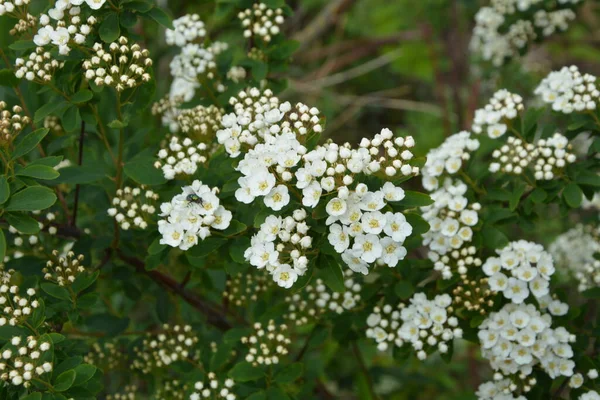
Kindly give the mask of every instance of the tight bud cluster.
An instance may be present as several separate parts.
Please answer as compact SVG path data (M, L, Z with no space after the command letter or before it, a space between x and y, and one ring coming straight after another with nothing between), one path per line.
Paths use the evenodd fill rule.
M158 198L158 194L148 189L143 186L139 187L133 187L126 186L125 188L117 190L116 194L112 201L113 206L107 210L108 215L114 218L115 220L123 230L127 230L132 227L142 229L146 229L156 211L155 205Z
M270 320L266 326L258 322L253 325L253 330L252 334L241 338L241 343L249 348L247 355L245 356L245 360L255 366L260 365L274 365L280 363L280 358L287 355L291 341L287 335L287 325L283 324L277 325L274 320Z
M60 286L70 286L80 274L86 271L86 268L81 264L84 259L84 255L78 255L76 258L74 252L70 251L64 257L60 256L57 250L53 250L51 260L47 261L46 266L41 270L44 274L44 279L57 283Z

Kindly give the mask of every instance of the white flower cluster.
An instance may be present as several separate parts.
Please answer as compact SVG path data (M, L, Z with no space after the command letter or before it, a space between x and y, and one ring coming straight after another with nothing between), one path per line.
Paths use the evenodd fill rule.
M199 239L203 240L212 234L210 229L223 230L229 226L232 218L232 213L220 205L217 188L211 189L196 179L191 186L182 187L182 193L175 196L169 203L162 203L160 216L164 218L158 222L158 229L162 236L160 243L186 250L197 244Z
M118 189L115 196L112 201L113 206L107 210L108 215L116 219L115 220L123 230L127 230L131 227L142 229L146 229L151 221L152 223L152 217L156 211L155 204L158 199L158 194L148 189L143 186L139 187L131 187L127 186L122 189Z
M503 173L510 174L520 175L539 154L539 152L535 145L524 142L520 139L513 136L509 136L506 143L502 145L499 149L495 149L492 153L492 157L494 160L489 167L489 171L493 173L500 171Z
M478 224L481 205L477 203L469 204L468 200L465 195L468 187L462 181L445 178L442 187L431 194L434 203L421 208L423 218L430 224L430 230L423 235L423 244L429 247L428 257L434 262L434 269L442 274L442 279L451 279L454 269L461 275L465 275L469 267L473 266L478 267L482 262L476 255L476 248L469 245L473 237L473 227Z
M241 338L241 343L245 345L249 348L248 354L245 356L245 360L255 366L260 365L271 365L278 364L281 356L287 355L291 341L287 335L287 325L284 324L276 325L274 320L270 320L265 328L260 322L254 323L252 335Z
M197 381L194 386L196 391L189 396L189 400L214 399L235 400L237 397L232 391L235 382L231 379L226 379L221 383L214 372L208 372L207 376L208 380L207 382Z
M479 148L480 144L479 140L475 138L471 138L471 134L465 130L449 137L437 148L430 150L427 156L427 160L422 170L423 176L423 186L426 190L431 191L436 190L439 186L439 179L444 174L455 174L462 168L464 163L470 159L471 153Z
M368 316L367 321L368 328L366 334L368 338L372 338L378 343L377 347L381 352L388 349L389 343L393 343L399 347L409 342L417 353L417 357L422 360L437 350L445 354L449 349L447 344L455 338L461 338L463 333L458 326L458 319L452 315L453 311L451 297L446 294L438 295L432 300L428 300L424 293L417 293L411 298L408 307L401 303L396 311L389 305L375 308L373 313Z
M55 282L60 286L67 286L72 284L76 279L78 275L86 271L86 268L80 263L84 261L84 256L80 254L76 258L74 252L69 251L65 257L59 257L59 252L55 249L52 253L52 259L47 261L46 266L41 270L44 274L44 279Z
M206 143L211 143L219 128L221 119L224 113L224 110L213 105L205 106L199 105L193 108L182 110L176 118L180 131L198 140L201 140Z
M206 84L207 82L215 79L217 66L216 61L216 56L228 49L227 43L219 42L213 42L210 46L206 46L193 43L182 47L181 52L174 57L170 65L171 75L175 78L180 78L187 82L197 82Z
M534 366L540 364L543 370L553 379L559 376L572 376L575 364L572 360L573 352L570 343L575 342L575 336L562 327L552 328L552 317L537 310L535 306L530 304L515 304L511 303L504 306L500 311L492 313L483 322L479 328L478 336L480 340L482 356L488 359L492 368L496 371L500 371L504 375L510 375L520 373L526 376L530 375Z
M67 55L73 47L78 47L84 45L86 39L92 32L92 27L98 22L94 16L89 17L84 21L81 16L81 9L79 6L83 4L84 0L59 0L54 5L54 7L49 9L47 14L41 14L39 18L40 27L33 38L33 42L39 47L43 47L49 44L57 47L60 55ZM95 10L100 8L106 0L85 0L85 3L91 8Z
M502 66L508 58L517 56L525 49L529 42L538 38L548 36L557 31L565 31L568 27L568 23L575 18L575 13L570 9L564 7L565 1L551 2L542 2L538 0L494 0L489 7L483 7L476 13L475 20L476 25L474 28L470 46L471 51L478 54L486 61L490 61L496 66ZM532 14L531 10L534 6L538 9ZM573 0L571 4L578 3L582 0Z
M504 88L494 93L488 104L482 108L475 111L472 129L473 132L479 134L483 132L487 133L489 137L495 139L501 137L507 130L506 122L515 119L524 108L523 104L523 100L520 95L511 93Z
M56 219L55 213L50 212L45 215L45 219L37 222L40 232L36 234L24 234L19 231L13 226L9 224L8 232L13 235L13 242L14 246L9 247L4 260L5 262L9 261L10 257L17 259L23 257L26 253L31 254L38 254L43 257L47 256L47 252L40 241L40 236L42 232L46 232L50 235L54 235L58 232L56 227L49 224ZM25 248L28 244L30 248Z
M27 14L27 11L30 0L0 0L0 16L7 15L14 18L20 18L23 14Z
M241 20L244 31L244 37L249 38L258 38L266 42L270 42L272 37L280 33L280 25L284 24L283 10L279 8L273 9L268 8L266 4L262 3L255 3L252 9L247 9L239 13L237 17Z
M322 129L321 121L318 109L309 107L299 102L294 108L289 102L280 103L279 99L268 89L262 92L255 87L242 91L235 97L230 98L229 103L234 107L234 112L223 116L221 123L222 129L217 132L218 142L224 145L227 152L232 157L239 157L242 144L253 147L260 141L265 141L265 136L274 136L286 134L292 134L298 139L314 132L320 133Z
M204 23L198 14L187 14L172 21L174 29L167 29L165 33L166 41L167 44L173 46L183 47L187 44L197 41L202 41L207 34Z
M64 66L64 62L53 59L50 52L43 49L43 47L37 47L35 52L30 53L26 59L21 58L17 58L15 62L15 76L20 79L24 78L30 81L34 81L41 84L49 82L52 78L56 70L60 69Z
M42 360L45 353L51 350L51 344L33 336L28 336L25 340L18 336L14 336L8 344L4 346L0 355L0 380L4 381L15 386L22 386L27 388L31 386L31 381L53 370L53 366L51 362Z
M590 225L577 224L575 227L556 237L554 241L549 247L549 251L558 265L567 269L577 270L579 266L586 264L595 260L594 253L600 253L600 242L599 238L600 232L597 227Z
M179 175L193 175L197 170L199 165L205 163L207 159L203 153L207 150L207 146L204 142L196 144L192 139L186 137L182 140L176 136L171 136L167 143L159 151L157 155L159 159L154 163L154 167L162 169L164 177L169 180L175 179Z
M12 111L8 108L6 101L0 101L0 143L8 147L19 134L29 125L31 121L29 117L23 114L23 110L21 106L16 105L12 107Z
M305 221L307 215L303 208L293 211L293 216L282 217L271 215L261 224L259 232L251 238L251 246L247 248L244 254L245 259L252 265L260 269L265 268L272 275L273 279L280 287L289 288L295 283L298 278L306 273L308 266L308 259L305 254L312 246L312 237L308 235L309 227Z
M326 206L328 217L325 224L329 225L328 241L341 256L342 260L354 271L366 275L369 271L369 265L375 262L379 265L394 267L406 256L407 251L403 246L405 239L412 234L412 226L401 212L381 212L388 202L396 202L402 200L405 196L404 190L387 181L380 190L373 192L369 191L366 185L362 183L358 184L355 191L339 190L338 196L331 199Z
M228 79L235 83L238 83L242 81L246 78L247 74L246 70L244 67L238 66L232 66L226 75L227 79Z
M600 92L595 83L596 77L589 74L583 74L579 71L578 67L573 65L569 67L564 67L558 71L551 72L547 77L543 79L539 86L535 89L534 93L539 96L546 103L551 104L554 111L561 112L567 114L574 112L580 112L584 111L595 110L600 96Z
M541 298L549 293L550 278L555 272L553 260L550 254L545 251L542 245L522 240L509 243L505 248L496 251L499 257L489 257L482 266L483 271L489 278L488 282L491 290L503 293L504 297L516 304L522 303L528 298L530 293L537 298Z
M19 287L15 285L11 285L9 282L12 276L12 270L7 271L1 271L2 277L2 283L0 286L0 327L5 325L16 326L20 325L28 319L28 318L39 305L39 301L35 298L36 294L36 290L32 288L26 289L26 297L19 295Z
M501 379L499 380L491 381L480 384L476 393L478 400L527 400L525 396L515 394L519 387L509 379ZM532 383L529 384L531 385L535 384L535 379L531 378Z
M174 94L168 94L153 104L151 109L152 115L160 116L162 125L168 128L171 133L177 133L179 130L179 125L177 122L177 117L181 112L180 107L186 99L189 94L180 94L176 93ZM193 85L189 84L187 85L181 86L185 88L191 88L191 96L188 100L192 98L195 92ZM179 83L177 86L172 85L183 80L181 79L177 79L173 81L171 88L179 87Z
M288 304L288 310L284 317L295 322L296 326L300 326L315 322L321 315L329 311L333 312L337 314L341 314L345 311L354 309L360 301L361 297L360 293L362 286L354 280L352 271L347 270L345 273L344 285L346 289L343 293L329 291L323 281L319 278L313 283L306 286L303 291L286 297L285 300Z
M97 42L92 46L95 54L83 62L83 68L85 72L86 79L93 81L96 85L101 86L105 85L113 87L119 92L129 88L134 88L151 79L149 71L152 64L152 60L149 56L149 51L141 48L138 44L129 45L127 37L121 36L117 41L109 44L107 52L102 43Z
M189 325L174 325L164 324L162 333L152 334L149 333L142 343L140 347L137 346L133 349L135 356L132 362L132 368L141 370L145 375L156 369L167 367L172 363L181 360L196 359L198 354L195 347L199 340L196 334Z
M578 399L579 400L600 400L600 393L596 392L598 391L591 390L581 395Z

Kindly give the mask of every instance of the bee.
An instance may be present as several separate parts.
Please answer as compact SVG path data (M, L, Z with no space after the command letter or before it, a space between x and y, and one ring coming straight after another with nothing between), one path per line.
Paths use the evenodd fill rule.
M201 206L203 206L203 199L197 195L193 193L187 195L186 199L189 203L193 203L198 204Z

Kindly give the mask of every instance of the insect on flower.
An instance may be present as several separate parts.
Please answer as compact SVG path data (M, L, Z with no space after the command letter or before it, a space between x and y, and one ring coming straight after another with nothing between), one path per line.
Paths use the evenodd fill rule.
M196 194L192 193L187 195L186 199L189 203L193 203L198 204L201 206L203 206L203 199L199 196Z

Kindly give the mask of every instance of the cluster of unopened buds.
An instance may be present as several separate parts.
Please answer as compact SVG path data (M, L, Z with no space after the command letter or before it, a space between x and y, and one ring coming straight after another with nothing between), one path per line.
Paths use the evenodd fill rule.
M164 324L162 332L154 334L149 334L143 341L141 345L134 348L135 357L132 364L133 368L137 369L146 374L156 369L164 368L177 361L183 361L196 359L198 355L195 347L198 342L198 337L192 330L191 326L187 325L174 325Z
M477 134L486 132L490 138L496 139L503 135L507 130L507 122L515 119L524 108L523 104L523 100L521 96L517 94L510 93L505 88L494 93L488 104L481 109L476 110L473 122L472 131Z
M83 63L83 67L85 71L85 77L99 86L105 85L113 87L119 92L129 88L134 88L151 79L151 75L148 71L152 65L148 50L142 48L137 44L129 45L127 37L121 36L116 42L110 43L108 52L105 50L103 44L99 43L95 43L93 47L95 54Z
M582 74L576 65L569 67L564 67L558 71L551 72L540 84L536 89L534 93L540 96L545 103L551 104L554 111L561 112L567 114L574 112L582 112L596 109L600 94L596 84L596 77L589 74Z
M17 22L14 26L9 32L12 36L23 35L31 29L35 28L38 24L38 19L34 16L28 13L19 18ZM26 2L21 2L24 3Z
M155 204L158 199L158 194L148 189L143 186L139 187L131 187L127 186L122 189L118 189L115 196L112 201L113 206L107 210L108 215L114 218L115 220L123 230L127 230L132 227L142 229L146 229L149 223L151 223L153 216L156 211Z
M4 147L11 144L16 136L18 136L31 122L29 117L22 115L23 109L19 106L16 105L12 107L12 111L9 109L6 102L0 100L0 145Z
M270 9L265 3L255 3L251 9L247 9L239 13L237 17L241 20L244 31L244 37L249 38L258 38L266 42L270 42L273 36L275 36L280 33L280 27L284 22L283 10L279 8L275 9Z
M205 143L209 143L211 142L220 126L220 123L224 110L213 105L205 106L199 105L193 108L182 110L176 119L179 126L180 131L184 133L189 137L192 137Z
M234 400L238 397L231 391L234 386L234 381L231 379L226 379L222 382L218 380L216 374L210 371L207 375L208 380L205 382L200 381L195 383L194 386L195 391L190 395L189 400L214 399Z
M31 53L25 58L17 58L15 62L15 76L20 79L24 78L29 81L34 81L41 84L49 82L52 78L56 70L61 69L64 65L64 61L59 61L53 58L50 52L42 47L37 47L35 51Z
M206 143L196 143L191 139L186 137L183 140L176 136L172 136L159 151L157 155L159 160L154 163L154 167L162 170L165 179L171 180L180 175L193 175L197 170L199 165L205 163L207 160L205 153L207 149Z
M2 283L0 287L0 327L8 325L13 326L17 326L26 321L35 309L39 307L39 302L36 298L36 290L32 288L26 289L26 297L19 295L19 287L15 285L11 285L9 282L12 275L12 270L7 271L2 271Z
M30 387L33 380L42 375L49 373L53 370L53 366L51 362L47 361L42 361L43 355L51 349L51 344L33 336L29 336L24 339L19 336L14 336L10 341L10 343L4 346L0 355L0 379L14 386L19 386Z
M270 320L266 326L258 322L254 324L252 334L241 338L241 343L249 348L247 355L245 357L246 361L255 366L260 365L274 365L280 363L280 358L287 355L291 341L287 335L287 325L283 324L277 325L274 320Z
M45 117L44 120L43 124L45 128L49 129L50 133L57 135L61 135L65 133L64 129L62 125L59 117L52 115Z
M482 315L487 314L488 310L492 308L494 304L492 297L495 293L488 288L488 278L470 278L466 276L461 276L462 281L452 290L453 297L453 303L456 307L463 306L468 311L476 312Z
M237 307L243 307L248 305L257 301L260 294L265 292L273 286L273 281L268 273L263 269L261 270L257 269L251 273L247 272L230 277L226 283L226 288L222 296L231 304Z
M252 237L250 247L244 252L244 257L252 265L260 269L265 268L272 276L274 281L281 287L290 288L298 278L306 273L308 265L306 254L312 246L312 237L308 235L309 227L306 222L307 213L302 209L293 211L293 216L282 217L272 215L267 217L257 234Z
M44 279L57 283L60 286L68 286L72 284L81 273L85 272L85 267L81 264L84 259L84 255L78 255L76 258L74 252L70 251L64 256L60 256L58 250L53 250L51 260L47 261L46 266L41 270L44 274Z
M157 400L185 400L189 399L188 394L191 389L189 383L186 381L178 380L166 380L162 381L162 385L157 388L154 394L153 398Z
M84 361L88 364L93 365L105 371L114 371L125 365L127 357L123 349L119 346L117 341L105 341L101 343L97 342L92 343L91 346L90 352L84 356Z
M174 45L180 47L184 47L186 44L203 40L207 34L204 22L200 18L199 14L187 14L172 21L174 29L167 29L165 33L166 43L171 46Z
M336 292L332 292L327 288L322 280L318 279L312 284L307 285L302 292L287 296L285 300L288 304L288 310L286 314L286 318L294 322L298 326L305 325L314 322L323 314L329 311L337 314L341 314L347 310L351 310L356 307L361 298L360 293L361 289L361 285L354 280L352 271L346 270L345 275L344 286L346 290L342 293Z

